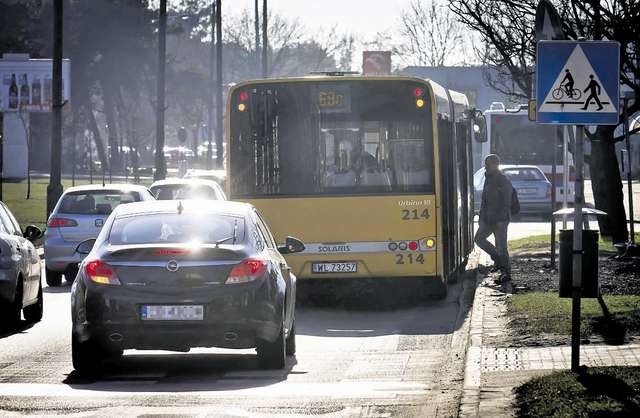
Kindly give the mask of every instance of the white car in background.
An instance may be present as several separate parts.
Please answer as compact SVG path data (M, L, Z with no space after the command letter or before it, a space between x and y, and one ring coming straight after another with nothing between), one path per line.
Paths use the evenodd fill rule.
M216 181L197 178L168 178L170 179L159 180L153 183L149 189L153 195L158 200L198 199L211 200L227 200L226 196L221 186Z

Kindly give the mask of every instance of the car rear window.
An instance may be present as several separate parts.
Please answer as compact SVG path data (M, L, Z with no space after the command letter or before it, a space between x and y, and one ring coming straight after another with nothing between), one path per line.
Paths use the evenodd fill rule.
M114 208L120 204L135 202L140 200L138 194L133 192L111 191L102 190L98 191L72 192L65 195L62 199L58 213L77 214L110 214Z
M157 200L197 199L217 200L217 196L214 189L210 187L202 185L161 185L150 188Z
M129 216L117 218L114 222L108 238L109 242L114 245L176 243L199 243L212 244L224 239L229 239L224 242L230 244L237 243L244 241L244 218L235 216L227 215L192 213L149 214Z
M503 170L504 174L512 181L536 181L545 180L545 177L542 172L536 169L532 168L519 168L517 169L507 169Z

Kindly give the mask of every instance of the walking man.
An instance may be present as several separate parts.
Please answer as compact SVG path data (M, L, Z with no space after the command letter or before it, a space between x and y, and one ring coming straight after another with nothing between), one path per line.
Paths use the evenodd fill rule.
M511 215L512 183L499 169L500 161L498 155L490 154L485 159L485 180L483 189L479 219L479 226L474 239L475 243L483 250L489 254L494 262L495 267L501 270L502 274L500 278L501 282L510 280L511 276L509 255L507 245L507 233ZM495 246L491 243L487 239L490 234L494 234Z
M586 98L584 106L583 105L582 110L586 110L591 100L593 98L598 106L599 106L597 110L602 110L603 107L599 99L599 96L601 92L601 88L598 82L594 80L594 75L592 74L589 76L590 80L587 86L583 91L584 92L590 91L589 96Z

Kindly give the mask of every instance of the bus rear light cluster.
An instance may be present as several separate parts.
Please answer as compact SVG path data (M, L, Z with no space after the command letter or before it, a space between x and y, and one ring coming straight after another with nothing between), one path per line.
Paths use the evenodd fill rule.
M388 249L391 251L424 251L433 249L435 246L435 240L431 238L426 238L418 240L408 241L388 242Z

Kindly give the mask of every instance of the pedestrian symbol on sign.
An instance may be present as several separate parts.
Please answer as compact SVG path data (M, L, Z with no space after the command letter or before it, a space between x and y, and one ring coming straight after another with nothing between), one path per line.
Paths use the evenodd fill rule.
M586 110L592 98L599 106L597 110L599 111L603 109L603 107L599 99L599 95L601 94L601 88L599 83L594 80L594 75L592 74L588 77L590 77L590 81L586 88L582 91L587 92L589 89L590 93L585 101L584 106L580 109Z

